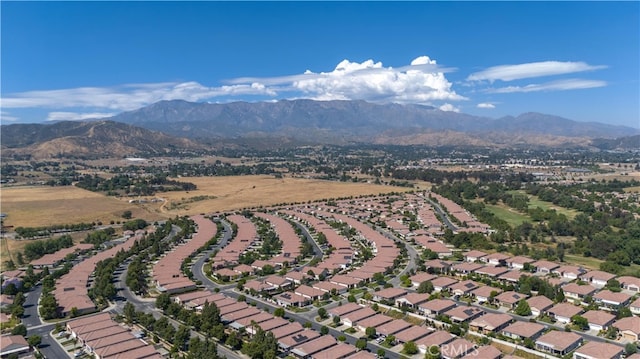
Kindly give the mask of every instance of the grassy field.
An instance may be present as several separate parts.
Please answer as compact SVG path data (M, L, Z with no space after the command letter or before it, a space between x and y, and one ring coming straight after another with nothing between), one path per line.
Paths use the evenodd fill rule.
M537 196L529 195L523 190L519 190L515 191L511 191L511 193L517 193L527 195L529 199L529 209L539 207L544 210L555 209L559 214L563 214L569 218L569 219L573 219L579 212L579 211L555 205L553 203L540 200Z
M269 206L282 203L303 202L323 199L395 192L409 190L405 188L358 183L285 178L277 179L271 176L239 176L235 177L209 177L181 178L180 180L195 183L199 189L194 191L157 193L156 197L166 198L166 203L130 204L127 198L119 199L73 187L48 187L42 186L20 187L4 187L0 193L2 212L7 214L4 224L8 226L21 227L33 227L72 223L120 221L122 213L127 210L131 210L134 218L141 218L151 221L159 220L177 215L189 215L206 212L226 211L259 206ZM21 250L27 242L3 239L0 243L0 257ZM170 210L172 203L177 204L177 208Z
M73 186L57 187L39 186L37 187L3 187L0 196L0 202L2 206L2 212L7 214L4 224L16 227L33 227L60 224L100 221L107 224L112 220L121 220L122 213L126 210L131 210L134 216L151 220L159 219L159 216L147 213L144 209L131 204L127 201L105 196L101 194L88 191Z
M262 206L268 206L285 203L297 203L332 198L396 192L411 189L398 187L393 187L363 183L339 182L307 179L277 178L270 176L237 176L233 177L198 177L190 178L184 177L179 180L197 184L198 190L183 192L168 192L157 195L167 199L166 203L155 207L155 210L166 215L185 215L234 210L251 207ZM211 198L188 203L188 199L198 196L211 196ZM172 209L171 202L181 203L179 208Z
M635 186L637 187L628 187L624 189L625 192L630 193L640 193L640 186Z
M521 224L526 221L531 222L531 218L527 215L521 213L516 210L509 207L503 204L492 205L490 204L485 204L486 208L496 216L504 220L512 226L517 226Z

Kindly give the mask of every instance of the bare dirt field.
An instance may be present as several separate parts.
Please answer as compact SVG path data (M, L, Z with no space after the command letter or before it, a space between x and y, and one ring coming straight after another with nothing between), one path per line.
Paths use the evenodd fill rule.
M24 187L3 187L0 194L1 211L7 215L4 224L8 226L21 227L36 227L60 224L100 221L107 224L112 220L122 220L121 216L124 211L131 210L134 217L143 218L150 220L154 220L162 217L155 215L147 213L141 208L131 204L126 201L117 199L71 186L60 187L38 186L26 186Z
M198 189L194 191L184 192L169 192L156 195L164 198L168 201L156 210L172 216L179 215L227 211L259 206L268 206L285 203L297 203L332 198L405 191L410 189L363 183L339 182L307 179L277 178L271 176L236 176L232 177L210 177L180 178L180 181L190 182L196 184Z

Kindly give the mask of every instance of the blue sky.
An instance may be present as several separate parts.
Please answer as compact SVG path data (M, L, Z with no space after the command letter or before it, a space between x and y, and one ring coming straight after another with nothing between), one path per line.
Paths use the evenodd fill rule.
M640 2L179 2L1 2L1 72L2 124L102 117L141 107L163 99L181 99L204 102L255 101L302 98L328 99L361 99L375 102L422 103L440 108L496 118L533 111L557 115L580 121L594 121L640 128Z

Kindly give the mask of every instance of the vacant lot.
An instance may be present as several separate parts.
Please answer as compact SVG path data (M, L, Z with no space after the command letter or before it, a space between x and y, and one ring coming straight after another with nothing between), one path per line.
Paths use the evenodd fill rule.
M117 199L71 186L59 187L37 186L39 187L8 187L2 188L0 199L2 207L2 212L7 214L4 224L16 227L35 227L59 224L100 221L107 224L112 220L122 220L121 215L126 210L131 210L134 216L151 220L161 218L156 215L151 216L142 209L130 204L126 201Z
M156 196L166 198L168 203L163 204L158 210L169 215L184 214L195 214L203 212L214 212L234 210L251 207L264 206L269 206L286 203L297 203L324 199L404 191L410 189L362 183L340 182L305 179L283 178L275 178L271 176L235 176L233 177L208 177L180 178L180 180L196 184L198 189L194 191L160 193ZM195 201L189 199L200 196L211 196L211 198ZM176 209L169 210L172 206Z

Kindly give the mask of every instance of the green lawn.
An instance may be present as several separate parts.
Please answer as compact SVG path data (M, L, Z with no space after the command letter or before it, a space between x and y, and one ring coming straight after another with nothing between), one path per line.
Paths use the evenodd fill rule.
M565 262L576 265L585 267L591 269L599 269L600 264L604 261L593 257L586 257L575 255L570 254L566 254L564 258Z
M514 191L510 191L510 192L522 194L528 196L529 200L529 209L539 207L544 210L555 209L559 214L563 214L569 218L569 219L573 219L579 212L579 211L558 206L550 202L540 200L537 196L529 195L523 190L518 190Z
M531 222L531 218L527 215L521 213L514 209L512 209L507 206L502 204L494 205L489 204L485 204L486 208L497 217L506 221L510 225L514 227L518 226L526 221Z

